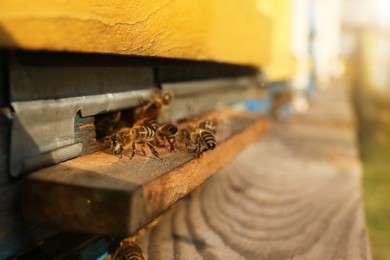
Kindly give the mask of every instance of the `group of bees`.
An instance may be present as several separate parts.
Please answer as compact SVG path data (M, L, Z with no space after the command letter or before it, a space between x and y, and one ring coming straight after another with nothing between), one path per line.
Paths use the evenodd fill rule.
M142 254L142 250L136 243L132 241L127 241L125 238L116 249L112 256L106 258L106 260L145 260L144 256Z
M131 154L130 159L132 159L136 153L137 146L139 145L144 156L147 154L144 149L145 145L156 158L161 159L160 155L155 147L165 146L167 142L171 152L176 150L176 136L179 136L179 141L188 149L195 146L195 148L192 152L196 153L199 159L205 151L213 150L216 146L217 121L215 119L197 120L188 123L187 127L183 128L179 131L178 126L170 122L161 123L158 121L162 111L172 103L174 98L172 93L164 92L157 89L153 91L153 97L149 99L140 99L138 107L133 111L134 123L131 127L127 126L121 127L103 139L109 144L112 152L121 158L126 150L131 149ZM117 112L112 114L109 118L105 118L104 124L111 124L113 125L121 119L121 112ZM100 126L98 121L97 127Z

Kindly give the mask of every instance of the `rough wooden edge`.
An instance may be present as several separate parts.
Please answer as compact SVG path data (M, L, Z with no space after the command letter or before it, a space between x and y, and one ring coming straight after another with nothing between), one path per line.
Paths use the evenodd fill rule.
M192 191L229 162L243 150L246 146L255 141L258 136L268 128L268 120L259 120L254 124L236 135L220 145L218 150L210 151L202 159L195 159L168 173L159 178L152 181L142 187L143 191L143 199L146 206L146 214L152 218L156 216L156 212L161 212L173 204L179 199Z
M193 159L159 176L144 183L133 183L122 179L104 175L83 169L69 167L70 163L64 163L42 170L36 174L31 174L24 183L22 205L26 219L30 222L37 225L65 231L74 231L108 235L125 235L134 233L148 223L181 198L193 190L219 169L232 159L247 145L254 141L268 126L268 120L264 118L259 118L249 123L248 127L237 132L226 141L218 145L218 149L208 152L200 159ZM87 184L83 187L84 182L68 183L69 179L64 182L61 175L72 175L73 180L80 174L80 178L89 179L99 178L97 182L92 185ZM96 156L92 153L89 160L96 160L100 157L104 158L109 156L102 157L103 152L96 152ZM141 165L131 162L132 167ZM96 183L101 183L103 187L97 187ZM113 163L106 168L115 167ZM55 174L48 174L53 170ZM103 186L107 183L107 187Z
M33 50L71 51L75 52L132 55L215 61L259 66L265 64L269 58L271 26L271 21L256 8L256 1L223 0L213 1L176 1L172 0L158 1L125 1L115 0L107 1L95 0L90 3L38 0L34 2L23 0L3 1L0 5L0 46Z

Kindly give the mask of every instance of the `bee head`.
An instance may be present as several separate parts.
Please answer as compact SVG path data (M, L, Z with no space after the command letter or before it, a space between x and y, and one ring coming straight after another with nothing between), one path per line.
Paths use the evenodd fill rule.
M122 149L122 143L119 141L118 141L116 137L113 137L112 142L111 148L114 154L118 154L121 153Z

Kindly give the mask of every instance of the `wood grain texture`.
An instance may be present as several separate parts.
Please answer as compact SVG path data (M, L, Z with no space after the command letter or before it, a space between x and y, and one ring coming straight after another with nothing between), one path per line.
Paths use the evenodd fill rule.
M316 93L312 100L312 110L305 116L278 123L255 143L249 147L234 160L188 197L182 200L162 218L159 224L145 232L138 242L148 259L371 259L362 204L361 181L361 168L356 145L356 137L353 114L344 89L333 89L326 92ZM338 124L333 124L331 120L336 120Z
M152 1L90 0L86 1L40 0L32 2L25 0L1 1L0 6L0 46L15 47L24 49L105 53L176 58L184 59L216 61L230 63L253 65L259 66L268 60L270 46L269 37L271 30L271 21L257 9L255 0L243 1L238 0L194 1L167 0L161 1Z
M243 149L257 138L267 127L267 119L261 117L257 114L234 112L226 114L231 127L223 142L218 142L217 148L204 154L200 160L195 155L180 147L177 152L170 153L160 148L161 160L147 156L136 155L131 161L126 155L122 160L107 151L97 152L46 168L31 174L26 178L24 185L22 206L27 220L38 225L65 231L75 231L109 235L121 235L134 233L156 217L179 199L190 192L236 156Z

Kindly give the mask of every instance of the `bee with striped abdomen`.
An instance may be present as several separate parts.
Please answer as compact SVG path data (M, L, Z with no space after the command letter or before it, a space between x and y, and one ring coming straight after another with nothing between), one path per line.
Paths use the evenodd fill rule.
M131 141L129 145L130 146L131 144L132 149L132 153L130 159L134 157L136 150L136 144L141 144L141 150L144 156L146 154L144 150L144 145L147 145L149 149L155 157L161 159L159 154L157 150L154 147L152 143L155 140L156 136L156 132L152 128L145 126L135 126L131 128L131 131L129 131L128 136Z
M120 154L120 158L122 158L123 151L131 147L132 149L132 153L130 159L134 157L136 150L136 144L140 144L143 155L147 155L144 150L144 145L147 145L149 149L155 157L161 159L158 152L154 147L152 143L156 137L156 132L152 128L145 126L134 126L131 128L123 128L118 131L115 135L108 137L109 142L112 150L114 154Z
M144 126L149 127L156 131L158 129L159 125L155 119L148 118L144 118L139 120L134 123L134 126Z
M156 131L157 133L157 142L160 143L164 141L164 138L169 143L170 147L170 151L174 151L175 149L176 144L175 141L175 136L178 131L178 130L177 126L171 123L166 123L159 126Z
M105 138L105 142L109 143L110 144L110 148L114 155L119 155L121 159L123 154L125 144L129 143L130 141L128 137L128 134L131 130L131 128L125 127L123 128L122 128L114 134Z
M185 144L187 148L190 144L196 145L196 149L193 151L197 153L197 157L200 158L204 152L208 151L209 150L213 150L216 146L216 140L214 135L211 131L204 129L199 128L189 132L188 130L184 129L182 131L182 137L186 138L186 142Z
M117 249L111 259L114 260L145 260L145 259L142 254L142 249L134 242L122 241Z

